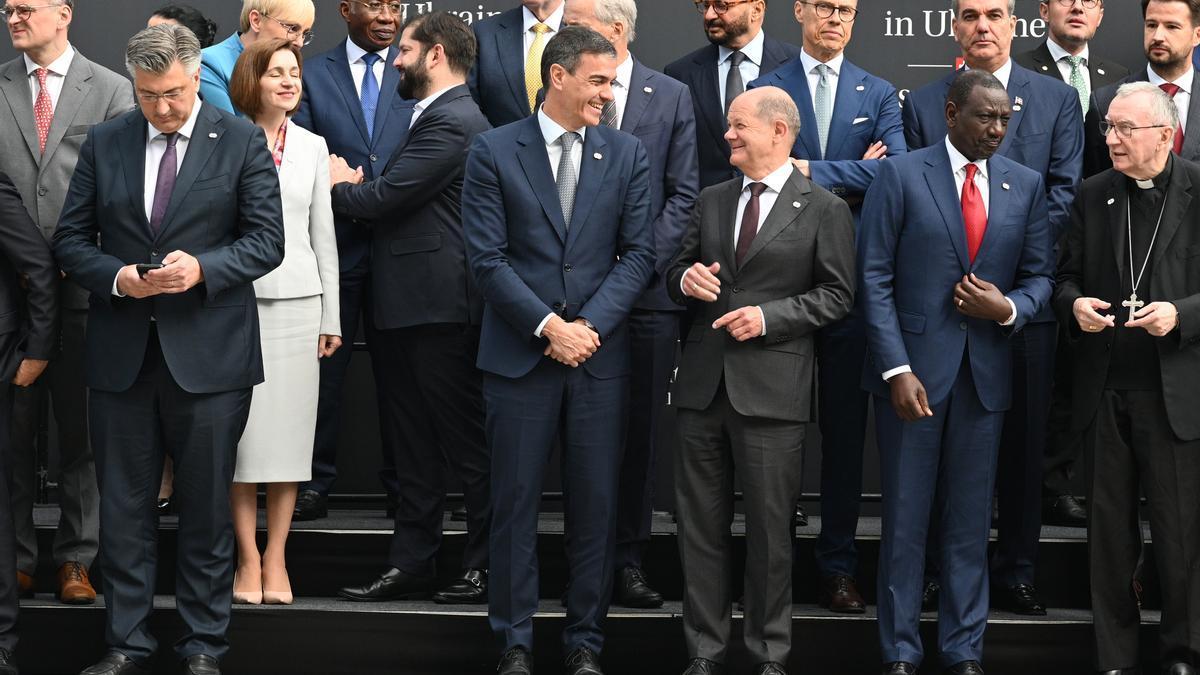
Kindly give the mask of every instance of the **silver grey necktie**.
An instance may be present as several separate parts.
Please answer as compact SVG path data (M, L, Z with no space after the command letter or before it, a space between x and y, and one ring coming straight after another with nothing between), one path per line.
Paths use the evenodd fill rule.
M572 158L572 148L579 139L579 133L569 131L562 134L558 141L562 149L562 153L559 161L556 179L558 195L566 227L570 227L572 213L578 178Z
M740 65L746 58L745 54L739 51L733 51L728 58L730 66L726 79L724 110L727 115L731 102L745 90L745 86L740 69Z
M824 159L826 151L832 112L832 102L833 94L829 76L831 69L827 64L820 64L816 66L819 77L814 100L814 111L816 119L817 129L822 156Z

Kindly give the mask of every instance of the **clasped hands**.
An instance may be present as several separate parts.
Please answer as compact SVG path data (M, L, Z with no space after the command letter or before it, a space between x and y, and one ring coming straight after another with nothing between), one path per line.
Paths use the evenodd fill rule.
M186 292L204 280L203 272L197 258L178 249L167 254L163 259L163 268L149 270L144 277L139 276L135 265L126 265L120 269L117 279L117 288L122 294L134 298L143 298L165 293L169 294Z
M579 318L569 323L557 315L553 315L542 329L542 336L547 338L549 343L544 351L544 355L572 368L577 367L591 357L601 345L599 335L585 324L584 319Z
M715 331L724 328L736 341L743 342L763 335L763 317L760 308L756 306L745 306L730 311L718 318L711 326ZM685 273L682 285L682 290L686 296L706 302L715 302L720 294L721 281L716 275L720 270L720 263L716 262L706 266L696 261Z
M364 174L361 166L351 169L346 161L338 155L331 154L329 158L330 160L330 169L331 187L340 183L361 184L364 180Z
M1133 320L1128 320L1123 324L1128 328L1144 328L1150 335L1158 337L1165 336L1178 326L1178 311L1171 302L1150 302L1133 314ZM1098 310L1110 309L1111 303L1092 297L1080 297L1075 300L1072 308L1073 314L1081 330L1087 333L1094 333L1102 331L1106 328L1115 327L1115 315L1100 314Z

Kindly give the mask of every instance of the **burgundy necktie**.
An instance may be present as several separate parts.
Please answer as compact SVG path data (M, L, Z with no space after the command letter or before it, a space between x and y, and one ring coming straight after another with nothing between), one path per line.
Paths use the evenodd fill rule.
M766 188L765 184L756 182L749 184L750 198L744 210L735 251L736 261L739 267L750 248L757 233L760 211L759 197Z
M987 225L987 215L984 206L982 196L974 180L979 167L973 163L967 163L966 168L966 179L963 185L961 201L968 250L969 260L973 263L980 247Z
M1173 145L1173 152L1177 155L1181 154L1184 138L1181 124L1176 128ZM1160 89L1164 91L1173 100L1176 94L1181 91L1181 87L1173 83L1167 83L1159 84Z
M177 164L176 143L178 139L178 133L165 134L167 147L158 167L157 179L150 217L150 225L152 233L157 236L168 207L176 180Z

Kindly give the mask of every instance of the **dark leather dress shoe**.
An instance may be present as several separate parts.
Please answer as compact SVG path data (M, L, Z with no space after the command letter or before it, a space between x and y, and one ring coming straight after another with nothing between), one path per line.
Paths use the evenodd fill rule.
M327 517L328 512L327 503L327 498L314 490L303 490L298 495L293 514L293 521L311 521Z
M379 577L364 586L352 587L346 587L339 590L339 596L345 599L357 601L375 601L417 599L424 599L429 598L432 592L431 579L421 578L411 575L396 568L390 568Z
M218 660L211 656L202 654L191 656L184 660L180 671L182 675L220 675L220 670Z
M801 502L797 501L794 516L794 527L805 527L810 523L806 512Z
M703 658L696 657L691 660L682 675L723 675L724 669L722 665L713 661Z
M940 589L940 585L937 581L927 580L924 587L921 602L921 612L934 612L938 609Z
M996 608L1021 615L1032 616L1045 616L1047 612L1045 607L1039 597L1035 587L1029 584L1017 584L1009 587L993 586L991 597L991 605Z
M618 572L615 587L615 604L625 607L634 608L657 608L662 606L664 601L663 596L648 585L644 572L641 568L629 566L623 568Z
M980 663L973 660L968 660L953 665L945 670L946 675L985 675Z
M883 675L915 675L917 672L917 666L909 662L899 661L885 664L882 671Z
M1181 663L1174 664L1166 670L1166 675L1196 675L1197 671L1196 668L1186 663Z
M14 655L7 649L0 648L0 675L19 675Z
M844 575L835 575L822 580L819 599L819 605L836 613L861 614L865 612L866 604L858 590L854 578Z
M465 507L459 507L452 510L450 517L451 522L466 522L468 514Z
M755 671L755 675L787 675L786 671L782 665L776 662L766 662L759 665Z
M486 570L468 569L457 579L432 595L434 602L441 604L485 604L488 600L488 579Z
M573 650L567 657L564 664L566 675L604 675L600 667L598 657L593 651L586 647L580 647Z
M1043 524L1065 527L1087 527L1087 512L1077 498L1071 495L1061 495L1056 498L1045 500L1043 504Z
M1097 675L1138 675L1139 670L1135 668L1128 669L1116 669L1104 671L1099 671Z
M531 675L532 671L532 657L528 650L521 647L513 647L506 651L502 656L498 665L497 670L498 675Z
M100 661L82 670L79 675L148 675L150 670L142 667L124 654L115 651L107 653Z

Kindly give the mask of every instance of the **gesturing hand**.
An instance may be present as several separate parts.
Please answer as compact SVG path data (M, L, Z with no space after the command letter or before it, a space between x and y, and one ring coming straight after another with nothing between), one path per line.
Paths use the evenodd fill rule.
M1072 308L1073 314L1081 330L1085 332L1098 332L1107 327L1115 327L1115 319L1113 315L1101 315L1096 310L1105 310L1110 307L1110 303L1093 297L1080 297L1075 300Z
M363 171L361 166L354 169L351 169L346 161L342 158L336 155L330 155L330 170L331 186L341 183L359 184L363 182L364 176Z
M713 329L717 330L724 327L731 336L739 342L743 342L761 336L763 332L762 315L758 306L747 306L729 312L716 320L712 325Z
M896 413L902 420L911 422L926 417L930 417L934 414L928 403L926 390L916 375L910 372L896 374L889 381L891 402Z
M1171 302L1152 302L1136 312L1132 321L1127 321L1124 326L1132 328L1140 327L1145 329L1150 335L1159 337L1167 335L1178 325L1178 313L1176 307Z
M720 264L715 262L708 266L696 261L686 272L683 279L682 288L685 295L706 302L714 302L720 294L721 280L715 276L720 271Z
M555 314L542 330L542 335L550 341L543 354L565 365L576 367L592 356L601 345L599 335L581 322L568 323Z

